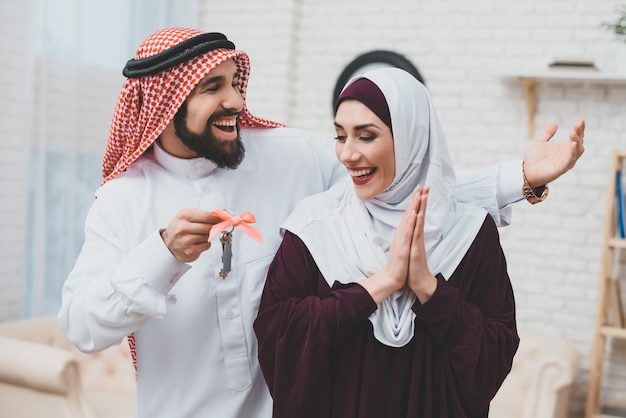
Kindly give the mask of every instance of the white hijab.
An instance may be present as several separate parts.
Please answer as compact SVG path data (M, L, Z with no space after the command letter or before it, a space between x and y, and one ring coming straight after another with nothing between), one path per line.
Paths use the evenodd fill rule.
M474 240L487 214L484 210L456 202L452 197L456 180L444 135L425 87L409 73L395 68L383 68L373 70L352 79L347 85L360 78L367 78L377 85L386 99L391 117L396 165L394 180L389 188L370 201L360 201L354 193L354 188L348 179L325 192L308 198L301 202L282 227L297 235L307 246L322 274L331 287L335 281L343 283L358 282L383 268L393 235L408 204L413 190L418 184L430 186L424 230L424 235L429 267L433 274L441 273L446 280L451 276ZM416 298L415 294L406 286L385 299L369 318L373 325L375 338L388 346L399 347L406 345L413 337L415 313L410 309Z

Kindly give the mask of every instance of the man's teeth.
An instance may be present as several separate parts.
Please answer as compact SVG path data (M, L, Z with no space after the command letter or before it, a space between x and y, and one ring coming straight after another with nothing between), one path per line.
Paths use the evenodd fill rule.
M350 171L350 175L353 177L359 177L366 176L374 172L374 169L364 169L362 170L352 170Z
M222 120L214 122L214 125L219 126L232 127L236 126L236 120Z

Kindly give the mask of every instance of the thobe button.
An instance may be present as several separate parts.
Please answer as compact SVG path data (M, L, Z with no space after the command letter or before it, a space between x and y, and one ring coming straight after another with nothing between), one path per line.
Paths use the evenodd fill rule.
M174 284L174 282L175 284L178 278L178 275L176 274L172 274L170 277L170 283Z
M212 190L210 185L206 184L203 188L203 191L206 193L210 193L211 191Z
M231 311L229 311L226 315L227 318L229 319L233 319L234 317L234 313Z

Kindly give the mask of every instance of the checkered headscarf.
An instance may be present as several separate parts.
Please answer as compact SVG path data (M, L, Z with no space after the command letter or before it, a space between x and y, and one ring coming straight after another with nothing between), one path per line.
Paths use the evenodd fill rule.
M245 104L245 95L250 72L249 56L242 50L219 48L193 57L188 60L153 75L127 79L123 86L116 105L102 166L103 184L121 173L152 145L169 123L192 90L211 70L221 63L229 59L233 59L239 72L239 89L244 100L244 108L239 117L239 125L243 127L278 127L282 124L251 115ZM134 59L138 60L153 56L196 36L204 32L187 28L168 28L153 33L144 40L136 52Z

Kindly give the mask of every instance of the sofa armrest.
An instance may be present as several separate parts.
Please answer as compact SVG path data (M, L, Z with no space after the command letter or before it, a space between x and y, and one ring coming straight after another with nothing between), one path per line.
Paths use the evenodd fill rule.
M568 401L570 388L579 370L580 356L575 347L568 341L558 337L539 336L531 334L524 336L533 354L529 355L529 360L533 361L536 370L527 395L523 417L533 418L550 417L564 417L568 415L569 406Z
M58 348L17 339L0 337L0 381L19 386L26 387L40 391L54 393L64 396L80 391L79 363L72 353Z

